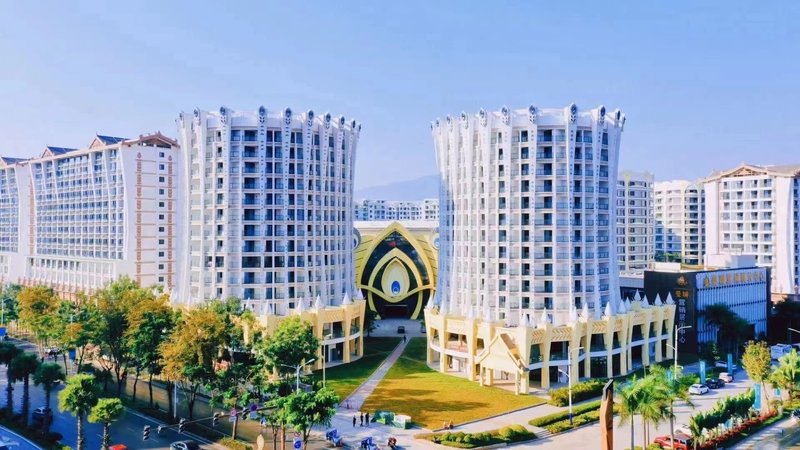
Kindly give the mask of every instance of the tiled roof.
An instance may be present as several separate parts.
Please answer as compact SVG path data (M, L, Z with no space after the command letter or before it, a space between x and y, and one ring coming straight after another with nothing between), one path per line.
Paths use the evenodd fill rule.
M47 146L45 150L49 150L52 154L56 155L60 155L73 151L77 150L78 149L71 148L57 147L51 146Z
M110 145L118 143L127 140L127 138L99 135L99 134L95 136L105 145Z

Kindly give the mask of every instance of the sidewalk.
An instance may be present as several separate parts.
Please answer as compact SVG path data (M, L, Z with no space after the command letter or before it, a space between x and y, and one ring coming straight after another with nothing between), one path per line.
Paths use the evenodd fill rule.
M790 417L788 417L757 433L740 442L731 448L741 450L757 449L762 450L784 448L785 444L793 438L797 440L800 433L800 428L795 420Z

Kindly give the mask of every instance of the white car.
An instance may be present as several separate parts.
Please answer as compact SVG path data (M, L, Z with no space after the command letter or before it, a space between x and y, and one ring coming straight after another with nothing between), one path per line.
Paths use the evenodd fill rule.
M726 383L730 383L734 381L734 379L733 375L732 375L727 372L721 372L719 375L719 379L720 379Z
M702 395L708 392L709 388L704 384L694 384L689 387L688 393L694 395Z
M675 434L684 434L688 436L692 436L690 428L688 424L678 424L680 425L675 425L675 429L674 430Z
M726 361L718 361L716 362L715 362L714 366L718 368L723 368L727 370L728 366ZM732 366L732 371L735 372L739 369L738 368L734 363Z

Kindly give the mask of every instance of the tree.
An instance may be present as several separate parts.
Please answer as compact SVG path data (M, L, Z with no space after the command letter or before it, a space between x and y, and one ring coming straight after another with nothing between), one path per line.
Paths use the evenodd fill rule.
M78 374L69 379L65 387L59 394L59 407L61 411L66 411L76 416L77 420L77 450L85 450L84 419L90 412L93 407L98 403L99 391L98 387L93 376L85 374Z
M747 337L750 332L750 327L748 322L739 316L729 308L727 304L718 303L706 307L702 314L707 324L716 328L716 342L719 347L723 349L726 353L735 351Z
M102 423L103 427L102 443L101 446L102 450L108 450L110 445L110 425L121 417L124 412L123 404L119 398L100 398L91 410L88 420L94 423Z
M50 338L54 336L55 329L54 324L59 303L59 299L51 288L44 286L36 286L32 287L26 287L21 290L18 296L19 308L19 315L21 324L30 329L34 334L40 355L43 355L43 349Z
M114 373L117 387L117 394L121 395L122 387L132 356L129 341L126 337L129 329L128 313L154 296L153 290L140 288L137 283L127 276L123 276L107 285L102 289L94 292L92 299L99 309L103 324L98 335L98 342L104 357L98 360L105 371Z
M750 341L746 344L742 358L742 365L746 371L750 379L755 383L759 383L767 404L769 406L769 400L766 388L765 383L769 378L772 371L771 364L771 351L766 342L762 341Z
M671 442L674 442L674 401L683 401L688 406L695 408L688 391L689 387L694 383L694 377L688 375L683 376L679 368L677 373L669 375L666 369L657 365L652 365L650 369L651 374L654 378L654 382L662 384L667 387L667 394L669 398L669 410L670 432Z
M770 375L770 382L774 385L786 391L788 395L788 399L790 404L794 398L795 387L800 380L800 356L794 348L790 353L783 356L779 359L779 367Z
M0 323L3 325L16 320L19 318L19 314L17 297L22 289L21 285L14 283L9 283L2 287L0 291L0 316Z
M9 341L0 341L0 363L6 366L7 378L7 384L6 391L7 395L6 406L7 416L10 417L13 415L13 374L10 369L10 365L13 359L22 351Z
M365 309L364 324L364 330L369 338L371 332L378 328L377 319L377 313L373 310L368 307Z
M41 385L45 393L45 406L50 409L51 406L51 395L52 391L58 383L64 381L66 377L64 371L60 365L56 363L44 363L38 366L36 373L34 375L34 382L37 386ZM49 426L48 421L44 421L44 433L47 433Z
M270 369L275 370L283 377L294 375L295 368L314 358L320 346L319 341L314 335L311 324L295 315L280 322L275 331L257 344L255 348L256 355L260 362Z
M22 424L27 427L29 416L30 397L29 392L30 377L37 371L40 364L38 357L34 354L26 353L19 353L11 362L9 366L9 371L14 381L23 381L22 410Z
M189 419L193 420L193 410L197 394L200 388L211 384L216 377L215 368L221 350L225 342L226 325L215 311L207 305L183 313L182 319L175 327L168 340L161 345L160 350L163 360L163 373L166 378L181 385L188 396Z
M265 412L262 412L262 417L266 423L270 426L273 438L273 449L278 450L278 432L280 431L285 433L285 428L288 424L288 419L287 415L286 402L288 397L274 396L267 404L267 408Z
M657 377L653 375L648 375L641 380L642 385L640 393L640 403L639 414L642 420L645 443L650 442L649 429L650 424L656 426L670 416L669 405L671 401L669 387L665 384Z
M630 449L635 448L634 433L634 417L640 411L642 397L640 393L641 389L641 380L638 380L635 374L630 381L622 386L617 395L617 401L619 406L620 426L624 425L630 420Z
M98 309L85 295L80 294L75 301L62 300L59 306L54 327L55 337L64 350L71 349L76 349L76 362L78 367L82 367L88 348L100 342L100 332L103 327L102 318ZM66 350L63 355L65 367L67 367L67 355Z
M135 377L133 387L133 396L135 400L138 381L143 370L147 372L149 379L149 406L153 408L153 391L152 386L153 376L161 373L163 366L163 360L159 349L169 336L169 332L174 328L177 315L169 305L167 296L163 295L143 302L131 311L129 315L129 326L126 337L129 341L128 345L132 355L132 362L135 369Z
M286 397L285 404L286 418L289 425L297 431L301 433L303 441L303 448L307 450L307 441L313 426L317 425L328 426L336 411L336 405L339 401L338 396L331 390L327 388L323 388L313 393L302 391L296 391Z

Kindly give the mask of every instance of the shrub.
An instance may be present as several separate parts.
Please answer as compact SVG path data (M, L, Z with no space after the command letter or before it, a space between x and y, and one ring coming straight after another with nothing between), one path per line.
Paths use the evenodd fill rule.
M541 427L569 418L569 412L565 411L535 418L529 421L529 424L534 426ZM574 415L579 415L592 410L599 410L600 406L600 400L573 407Z
M498 432L498 434L502 439L507 440L511 440L515 435L515 431L509 426L508 426L501 428Z
M252 446L244 443L240 441L232 439L228 437L226 437L219 440L218 443L232 450L252 450L253 448Z
M605 384L606 380L602 379L592 379L587 381L578 383L572 386L572 396L573 402L577 402L597 397L602 394L602 390ZM568 405L569 401L569 387L564 387L549 390L550 399L549 403L553 405L562 407Z

